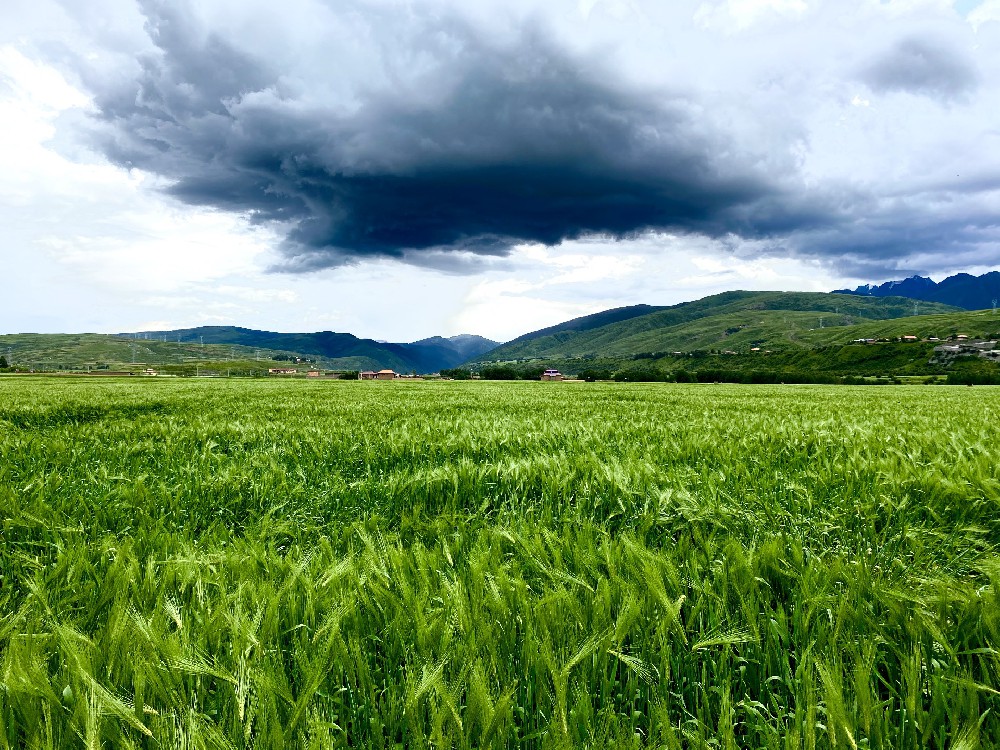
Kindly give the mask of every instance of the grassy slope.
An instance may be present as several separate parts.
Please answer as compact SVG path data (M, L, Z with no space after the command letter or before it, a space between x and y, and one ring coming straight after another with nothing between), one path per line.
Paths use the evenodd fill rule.
M0 748L105 747L250 747L738 748L988 748L1000 746L1000 558L1000 475L993 446L1000 442L1000 389L906 387L881 389L519 383L321 383L258 381L66 381L0 378Z
M797 369L843 374L932 374L946 371L928 364L934 344L925 342L902 345L853 346L851 341L864 338L896 338L908 335L945 338L961 332L975 338L1000 337L1000 318L990 310L973 312L944 308L943 312L896 318L912 310L912 301L891 298L871 299L829 294L741 293L720 295L583 333L562 333L496 349L479 360L532 362L576 372L586 368L625 369L638 355L645 364L664 369ZM670 356L672 352L689 353L735 351L739 356L717 356L699 360ZM920 309L928 312L943 309L922 302ZM749 352L755 346L772 354Z
M198 328L151 332L153 339L165 336L168 340L240 345L275 350L292 351L337 363L342 367L346 361L366 362L362 369L388 367L403 372L414 371L424 373L455 365L468 358L495 346L495 342L475 336L462 336L451 339L436 337L412 343L389 343L359 338L351 334L326 331L307 333L284 333L229 326L205 326Z
M197 328L160 332L151 332L153 336L165 335L169 338L189 343L203 340L209 343L224 345L239 345L245 347L297 352L310 356L328 358L361 358L374 361L381 359L392 362L392 367L402 367L409 364L409 358L393 344L381 344L372 340L360 339L350 334L332 332L298 333L283 333L258 330L232 326L205 326Z
M525 334L514 339L507 344L521 344L530 340L561 333L586 331L649 314L664 309L664 306L653 306L642 304L611 309L572 319L559 324Z
M900 298L868 298L820 293L729 292L672 307L625 321L582 332L563 332L501 347L479 358L478 362L553 357L627 355L646 352L689 351L696 349L749 347L758 343L768 347L810 346L809 330L822 326L839 326L843 331L859 320L900 318L913 310L913 301ZM921 302L921 311L949 313L958 309Z
M387 367L403 372L409 370L410 360L380 353L378 359L368 356L327 358L291 350L277 350L230 344L166 341L150 339L136 339L99 334L0 334L0 354L8 356L13 364L26 369L77 369L107 365L112 369L134 369L149 366L168 369L173 366L191 365L186 369L192 369L199 364L212 368L263 369L290 365L286 362L272 360L274 355L297 356L312 359L320 366L330 369L357 370Z

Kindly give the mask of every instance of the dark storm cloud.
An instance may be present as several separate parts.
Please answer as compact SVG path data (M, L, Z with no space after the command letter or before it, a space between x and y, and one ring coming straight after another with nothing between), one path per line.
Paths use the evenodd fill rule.
M976 186L950 185L943 199L916 193L886 200L868 188L805 179L798 171L791 140L800 138L794 118L742 140L739 117L722 123L696 93L628 88L597 61L572 56L539 31L525 30L488 35L446 13L409 8L404 20L378 16L370 5L337 2L336 11L368 25L356 34L376 52L357 62L332 42L323 60L278 62L247 38L238 43L202 27L183 3L147 0L142 5L150 47L130 75L108 82L89 78L99 112L96 136L102 150L116 163L149 171L170 180L169 193L190 204L239 213L282 232L282 270L307 271L383 256L445 271L472 272L519 241L553 244L585 236L627 238L652 230L701 235L770 252L825 258L844 268L891 268L937 244L945 253L972 251L994 234L995 221L987 214L952 215L926 206L960 205ZM914 37L901 41L860 72L873 90L905 90L951 100L976 87L976 69L945 44Z
M875 91L903 91L948 99L952 99L966 94L977 86L978 76L974 66L960 53L941 40L913 37L898 42L861 71L861 78Z
M801 254L829 260L839 272L857 278L887 278L950 271L957 267L996 263L996 215L990 206L963 199L976 197L976 185L966 186L964 191L950 185L945 189L926 192L917 191L905 196L877 197L856 189L828 190L821 199L805 196L801 199L816 209L812 221L770 234L775 241L758 247L762 254L773 255ZM808 207L797 208L799 216L809 215Z
M244 213L261 222L280 222L286 229L287 269L306 270L373 256L413 258L422 250L463 250L482 255L503 255L515 241L551 244L592 233L622 238L652 228L718 235L755 230L744 221L748 206L776 192L753 162L760 154L743 154L699 118L696 105L682 98L630 91L603 79L595 68L570 59L540 34L524 34L515 44L493 45L460 23L440 23L437 32L448 40L430 51L440 57L431 91L387 90L362 92L358 107L304 105L285 90L277 72L216 36L199 32L176 4L146 3L147 31L157 50L141 60L136 80L98 93L104 151L118 163L151 171L175 181L169 192L188 203Z

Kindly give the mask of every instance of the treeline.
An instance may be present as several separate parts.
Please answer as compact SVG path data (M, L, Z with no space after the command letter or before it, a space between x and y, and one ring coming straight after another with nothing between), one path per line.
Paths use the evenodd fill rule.
M546 368L539 366L524 368L518 368L511 366L502 365L485 367L479 371L479 378L487 380L539 380ZM439 374L444 378L448 378L456 380L469 380L473 374L471 370L463 368L441 369Z
M1000 385L1000 373L960 371L949 373L947 379L947 383L951 385Z
M635 367L627 369L590 368L579 371L575 377L587 381L705 383L776 384L863 384L901 381L874 380L853 376L843 376L806 370L733 370L716 368L693 370L663 370L653 367ZM485 367L479 374L483 380L538 380L544 370L543 366L519 370L512 366ZM472 378L472 371L460 368L440 371L443 377L460 380Z
M819 384L874 385L899 384L903 382L899 377L886 374L879 376L843 375L804 369L766 370L738 370L717 368L664 370L653 367L634 367L629 369L589 368L577 372L576 377L586 381L704 383L765 384ZM482 380L538 380L545 368L541 366L521 369L514 366L503 365L483 368L478 374ZM996 373L979 371L951 372L947 377L947 383L954 385L1000 385L1000 369ZM474 374L470 369L457 368L441 370L442 377L458 380L469 380ZM940 382L935 375L929 375L926 382Z
M711 383L718 382L748 384L812 383L817 384L835 384L843 382L842 378L824 373L805 371L777 371L755 370L744 371L716 369L662 371L653 369L632 369L616 372L609 378L594 378L598 379L612 379L618 382L665 382L688 383Z
M609 369L588 369L580 372L579 377L587 381L608 380L619 382L666 382L689 383L712 383L717 382L753 384L806 383L833 384L840 383L844 380L834 375L803 370L784 370L780 371L760 370L736 370L709 368L689 371L685 369L671 370L663 370L653 367L643 368L639 367L613 371Z

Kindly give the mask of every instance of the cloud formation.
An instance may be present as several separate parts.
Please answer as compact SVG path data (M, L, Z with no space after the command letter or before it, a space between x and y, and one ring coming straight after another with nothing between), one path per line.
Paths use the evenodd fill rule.
M777 192L769 177L753 165L760 155L735 153L731 141L698 117L698 104L676 93L634 91L601 78L601 67L571 58L541 32L524 31L509 43L495 43L458 19L446 19L425 51L429 70L416 85L364 92L351 108L323 104L306 106L282 85L280 72L211 33L200 32L176 4L145 3L149 36L156 49L142 58L136 78L97 93L103 151L118 164L153 172L174 181L170 193L188 203L246 213L256 221L285 224L288 236L283 249L289 270L309 270L373 256L408 257L425 250L451 250L490 255L504 254L514 243L535 242L550 245L587 235L628 236L651 228L721 235L746 229L747 208Z
M586 4L586 26L566 24L568 3L554 3L551 10L504 14L488 2L465 13L448 1L297 0L271 29L248 22L240 4L201 7L164 0L140 0L145 46L130 69L101 74L80 64L96 108L93 140L112 162L163 177L169 193L187 204L241 214L282 234L280 269L298 273L385 257L440 270L475 270L519 244L553 245L586 237L626 239L657 231L715 239L739 252L820 258L850 273L929 272L931 261L986 253L1000 262L995 216L1000 161L970 162L958 144L962 137L983 137L976 114L998 90L969 41L969 25L938 34L931 17L890 27L887 19L905 13L894 4L858 4L856 11L825 3L776 3L774 13L746 15L740 4L715 4L706 26L706 12L606 0ZM856 38L830 21L867 13L857 24L876 31ZM725 33L729 48L710 58L702 49ZM598 42L582 43L565 29L586 29ZM919 95L925 105L899 104L899 92ZM754 45L753 23L765 24L770 35ZM996 30L979 31L984 45ZM623 52L625 39L640 52Z
M943 40L919 37L909 37L898 41L862 71L862 79L875 91L903 91L950 100L966 94L975 88L978 82L978 75L973 65L966 57Z

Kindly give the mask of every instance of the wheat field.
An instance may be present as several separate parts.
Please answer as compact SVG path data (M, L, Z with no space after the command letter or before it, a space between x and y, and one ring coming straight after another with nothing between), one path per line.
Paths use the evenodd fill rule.
M1000 390L941 386L865 387L450 382L389 383L3 378L0 386L0 748L905 748L1000 748Z

